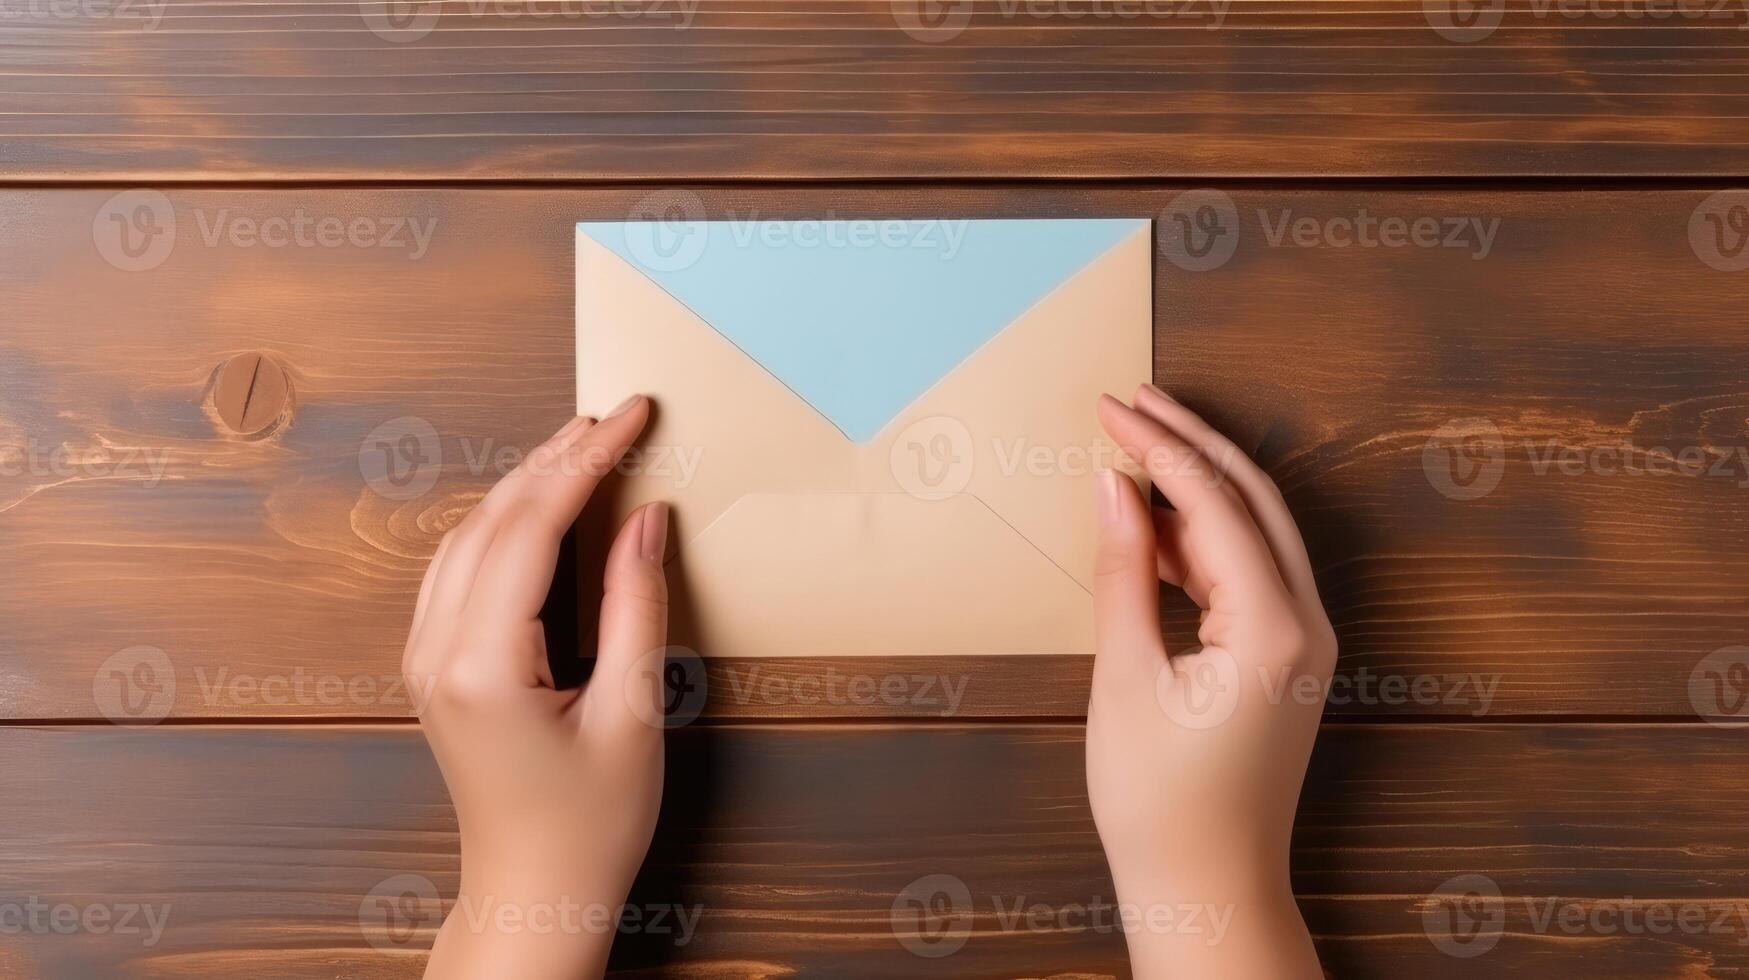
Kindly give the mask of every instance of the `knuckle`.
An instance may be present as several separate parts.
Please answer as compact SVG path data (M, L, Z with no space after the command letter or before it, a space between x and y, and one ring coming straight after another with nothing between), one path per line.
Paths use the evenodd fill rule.
M1156 544L1151 523L1120 522L1103 533L1095 553L1093 574L1096 581L1128 578L1139 565L1153 569Z
M1333 628L1321 616L1316 622L1309 622L1303 617L1293 617L1281 631L1280 655L1284 663L1303 673L1326 678L1333 674L1336 660L1337 644Z
M1209 467L1206 471L1209 481L1215 492L1221 499L1224 506L1232 508L1244 508L1244 502L1243 495L1228 474L1214 467Z
M603 478L617 466L621 453L618 447L598 444L592 442L580 447L579 472L585 476L596 479Z
M652 561L616 563L613 572L605 584L608 594L630 597L635 600L665 606L670 595L665 571L662 566Z
M458 663L452 663L439 673L432 696L434 701L462 710L475 710L495 704L502 699L503 685L489 671L482 669L480 665L464 659Z
M1099 548L1096 554L1094 569L1094 577L1096 581L1112 580L1124 576L1131 565L1128 548L1121 548L1109 542Z
M604 591L606 601L621 609L645 619L656 621L665 621L668 613L668 593L666 583L659 575L638 576L636 581L619 581L608 586Z

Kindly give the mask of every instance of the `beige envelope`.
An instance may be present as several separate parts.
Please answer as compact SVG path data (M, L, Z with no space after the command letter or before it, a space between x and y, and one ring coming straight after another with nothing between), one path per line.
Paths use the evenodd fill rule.
M1095 547L1094 468L1116 459L1093 412L1102 391L1125 396L1150 378L1152 361L1150 229L1145 223L1057 287L965 359L865 443L855 443L767 371L626 260L579 231L576 239L578 412L600 414L633 392L652 396L657 412L628 473L602 495L615 523L645 501L671 502L672 643L712 657L1092 653L1091 573Z

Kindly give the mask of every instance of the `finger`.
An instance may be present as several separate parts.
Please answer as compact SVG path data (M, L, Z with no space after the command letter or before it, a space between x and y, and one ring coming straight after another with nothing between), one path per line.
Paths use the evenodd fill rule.
M570 527L601 480L611 472L643 430L649 416L649 401L642 396L633 396L593 425L574 423L528 454L518 467L495 485L480 506L493 520L540 523L561 534Z
M648 415L647 401L638 396L631 405L591 426L583 427L566 440L556 439L543 446L491 491L482 507L492 503L497 528L468 598L466 616L501 622L538 618L551 586L562 540L601 479L612 470L642 430Z
M458 526L446 534L445 559L432 580L428 617L433 628L455 631L459 629L462 615L479 572L498 530L499 510L486 506L492 495L491 491ZM545 445L563 447L582 437L596 422L590 417L580 416L567 423Z
M1138 389L1135 405L1137 409L1164 425L1201 452L1222 472L1233 481L1249 511L1261 529L1283 579L1296 597L1316 602L1316 588L1309 558L1301 534L1276 484L1251 458L1199 416L1157 388L1145 384Z
M420 649L433 651L435 659L440 659L445 644L433 642L458 630L471 588L492 540L494 530L483 518L472 514L445 535L443 560L432 573L431 590L425 615L420 624ZM434 662L426 665L432 669L440 665Z
M1110 470L1100 473L1097 483L1099 536L1094 578L1096 677L1118 678L1120 683L1131 683L1145 677L1150 683L1166 657L1160 622L1158 560L1154 525L1147 505L1135 483L1128 477Z
M1288 594L1264 538L1234 487L1200 453L1166 427L1107 395L1102 397L1098 410L1105 430L1125 453L1140 463L1168 501L1182 516L1185 523L1184 547L1188 558L1208 576L1210 591L1225 585L1237 595L1253 596L1265 593Z
M1157 565L1161 580L1182 589L1199 607L1206 608L1209 600L1209 583L1206 576L1192 559L1186 544L1188 527L1182 514L1166 508L1153 508L1153 517L1157 540Z
M660 716L659 691L635 688L632 675L643 669L642 664L666 646L668 622L668 592L664 564L669 522L668 505L659 501L640 508L627 519L609 549L605 567L596 664L586 694L590 708L584 714L605 724L639 723L655 729ZM632 699L648 694L652 702L634 706Z

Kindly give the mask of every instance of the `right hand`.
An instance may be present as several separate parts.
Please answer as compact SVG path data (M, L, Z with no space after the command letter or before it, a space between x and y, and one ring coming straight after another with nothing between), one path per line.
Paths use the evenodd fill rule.
M1304 544L1276 486L1260 468L1200 418L1150 385L1142 387L1132 408L1107 395L1098 406L1103 427L1173 506L1152 512L1132 479L1115 472L1102 473L1099 494L1101 537L1095 588L1097 644L1086 744L1089 797L1119 896L1126 905L1231 908L1232 921L1219 948L1201 935L1130 933L1136 975L1319 977L1317 962L1288 885L1288 854L1294 814L1336 656L1334 633L1319 601ZM1162 580L1182 589L1202 610L1197 649L1173 653L1162 638L1158 588Z

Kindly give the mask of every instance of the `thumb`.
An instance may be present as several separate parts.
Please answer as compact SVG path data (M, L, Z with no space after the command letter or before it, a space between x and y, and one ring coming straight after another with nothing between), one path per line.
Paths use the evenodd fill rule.
M596 709L590 713L612 723L644 724L659 731L663 728L661 678L668 623L668 593L664 564L669 515L667 504L655 501L630 514L609 548L604 572L596 664L589 683L588 697Z
M1107 470L1098 474L1097 505L1100 529L1093 590L1096 625L1096 685L1101 675L1127 685L1140 682L1151 685L1165 657L1160 620L1157 545L1152 514L1134 481L1119 472Z

